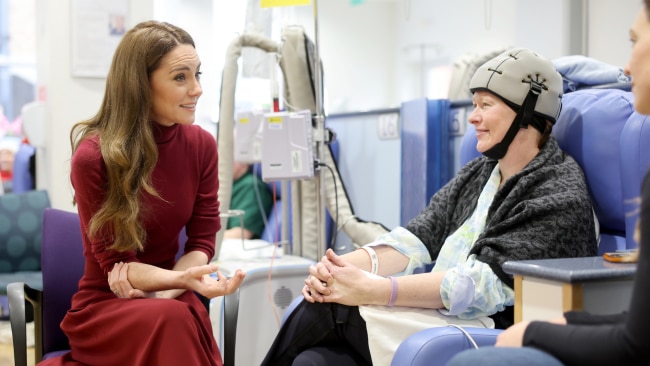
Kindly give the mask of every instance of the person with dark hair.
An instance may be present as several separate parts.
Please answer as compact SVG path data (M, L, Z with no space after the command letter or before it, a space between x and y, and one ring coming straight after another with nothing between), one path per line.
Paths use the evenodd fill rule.
M450 324L505 328L513 323L512 307L514 303L513 279L502 268L504 261L513 260L590 256L596 254L597 242L593 211L582 170L574 160L560 149L550 130L561 112L562 78L549 60L526 48L512 48L480 66L469 83L474 107L468 121L475 126L478 140L477 149L484 155L471 161L449 182L433 195L428 205L404 227L398 227L358 250L339 256L329 249L319 263L311 266L302 292L304 299L286 319L262 365L387 365L401 340L422 329ZM416 273L416 269L436 261L431 272Z
M583 365L650 365L650 333L648 329L650 325L650 294L647 290L646 285L650 279L650 173L647 173L642 184L640 216L635 237L639 242L638 261L629 311L620 314L606 315L597 315L584 312L566 312L562 318L550 322L538 321L522 321L505 330L497 339L496 346L463 351L450 360L449 366L477 365L488 366L528 365L534 366ZM630 38L633 45L631 57L625 69L626 74L632 77L632 92L635 96L634 107L637 112L650 115L650 11L650 0L644 0L644 6L639 12L630 32Z
M227 227L224 233L224 238L235 239L259 239L264 231L266 219L271 211L273 204L273 197L268 187L254 172L250 164L237 161L233 161L233 180L230 209L243 211L242 222L244 226L240 225L240 217L230 217L227 223Z
M230 279L220 273L216 265L209 264L215 253L216 232L220 229L216 140L199 126L193 125L197 102L202 93L200 81L200 62L192 37L181 28L164 22L144 21L127 31L116 49L106 82L105 95L98 114L73 126L70 137L72 146L71 180L79 213L85 260L84 273L61 327L68 338L71 351L63 356L45 361L46 365L67 364L108 365L223 365L220 353L214 338L208 311L195 292L207 298L231 294L243 282L244 272L236 271ZM188 238L178 261L179 236L184 227Z

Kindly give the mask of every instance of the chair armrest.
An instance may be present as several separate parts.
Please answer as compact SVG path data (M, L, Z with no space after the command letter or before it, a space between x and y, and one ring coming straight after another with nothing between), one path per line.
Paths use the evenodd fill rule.
M438 327L426 329L418 332L410 336L400 344L391 362L391 366L416 366L425 365L429 366L444 365L456 354L462 350L469 349L474 347L470 339L460 329L450 326L448 327ZM495 344L497 335L503 331L499 329L492 329L469 327L465 327L464 329L477 345L478 347L491 345Z
M7 285L7 290L9 306L11 328L13 341L14 357L16 366L27 366L27 360L26 310L25 308L27 300L31 303L34 309L35 328L37 323L41 324L42 318L42 309L40 305L42 302L42 291L34 289L21 282L15 282Z

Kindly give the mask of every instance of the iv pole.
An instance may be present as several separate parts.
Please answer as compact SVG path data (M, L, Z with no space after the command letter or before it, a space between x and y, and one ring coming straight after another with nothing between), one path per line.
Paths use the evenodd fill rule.
M316 149L319 163L324 161L325 137L324 115L323 106L321 65L319 51L318 3L318 0L313 0L314 26L314 63L313 68L315 75L315 99L316 109L314 118L315 122L315 133ZM325 184L324 169L319 168L318 178L316 182L316 187L320 197L317 201L318 241L317 242L317 261L322 257L326 246L325 207Z

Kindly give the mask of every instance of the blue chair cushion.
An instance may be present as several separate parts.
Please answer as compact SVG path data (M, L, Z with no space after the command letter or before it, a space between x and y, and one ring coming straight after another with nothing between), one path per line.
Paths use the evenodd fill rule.
M24 282L36 289L42 289L41 262L41 250L43 211L50 206L49 198L47 192L38 190L17 194L10 193L0 196L0 294L7 294L6 285L12 282Z
M634 233L639 213L639 201L641 193L641 186L644 177L650 166L650 149L648 149L648 142L650 142L650 120L647 116L636 113L634 113L627 122L621 134L621 171L622 175L624 212L626 213L626 233ZM627 235L627 240L625 249L632 249L638 247L633 235Z
M390 366L421 365L446 365L449 360L455 355L463 350L474 348L472 343L465 333L455 327L437 327L420 331L410 336L406 341L402 342L396 351ZM495 345L497 336L503 331L498 329L493 329L466 327L465 330L478 347Z
M42 220L43 210L50 205L46 191L32 191L21 194L7 194L0 196L0 273L13 273L23 271L40 271L40 256L42 232Z

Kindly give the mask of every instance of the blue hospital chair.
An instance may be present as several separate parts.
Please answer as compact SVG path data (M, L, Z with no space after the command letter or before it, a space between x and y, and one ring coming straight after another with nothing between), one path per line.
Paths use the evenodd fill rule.
M12 188L12 193L23 193L35 189L35 155L36 151L35 147L24 142L23 142L16 153L14 159L13 167Z
M586 89L564 95L562 113L554 128L554 135L563 149L574 157L583 169L600 227L600 237L599 254L609 251L632 249L637 245L633 238L634 226L638 217L637 202L643 177L650 166L650 149L644 148L650 141L650 122L647 117L634 112L632 92L616 89ZM407 338L397 349L392 362L393 366L426 366L445 365L452 356L461 351L473 347L470 338L479 346L493 345L500 330L476 328L465 328L466 335L458 328L442 327L423 330ZM463 165L480 154L475 150L476 138L472 125L462 139L461 161Z

